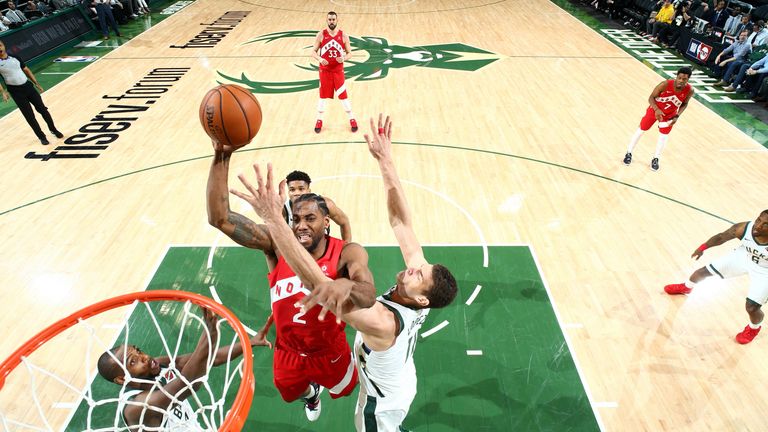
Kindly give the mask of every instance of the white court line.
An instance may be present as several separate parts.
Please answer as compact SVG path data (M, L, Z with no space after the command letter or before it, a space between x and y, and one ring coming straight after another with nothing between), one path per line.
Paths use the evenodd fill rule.
M483 355L483 351L481 350L467 350L466 353L470 356L478 356Z
M483 250L483 267L488 268L488 244L479 225L469 213L469 212L448 196L442 193L428 187L412 181L400 179L401 183L412 185L432 193L446 201L460 211L470 222L472 224L480 239L480 243ZM349 175L328 176L315 179L317 181L329 179L348 178L368 178L381 179L382 176L362 174L347 174ZM517 237L519 237L516 232Z
M450 323L446 320L445 320L439 324L431 329L427 331L422 333L420 337L425 338L433 334L447 326Z
M565 331L558 309L548 285L545 278L544 273L534 249L529 246L530 253L533 258L552 307L570 353L580 379L591 406L600 430L604 432L605 428L602 418L596 408L596 403L593 399L588 383L583 373L569 336L569 333Z
M482 287L481 285L477 285L474 290L470 297L467 300L465 304L467 305L471 305L479 293Z
M581 323L565 323L561 325L564 328L582 328L585 326Z

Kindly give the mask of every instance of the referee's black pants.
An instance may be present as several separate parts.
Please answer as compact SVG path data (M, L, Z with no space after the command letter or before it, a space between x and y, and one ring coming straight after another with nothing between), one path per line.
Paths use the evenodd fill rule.
M25 84L17 86L11 85L6 85L9 93L28 123L39 139L46 138L33 112L33 106L43 118L51 132L57 131L53 120L39 93L37 91L31 81L27 81Z

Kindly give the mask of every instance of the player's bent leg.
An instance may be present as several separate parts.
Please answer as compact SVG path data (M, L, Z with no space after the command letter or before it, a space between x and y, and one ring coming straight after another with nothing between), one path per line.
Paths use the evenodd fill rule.
M747 297L745 308L750 317L750 323L745 327L743 331L737 334L735 338L739 344L746 344L751 342L761 330L761 325L764 315L761 309L762 305Z
M274 349L273 367L274 383L284 401L289 402L293 402L303 397L310 385L311 381L304 372L306 368L304 358L296 354L282 349Z

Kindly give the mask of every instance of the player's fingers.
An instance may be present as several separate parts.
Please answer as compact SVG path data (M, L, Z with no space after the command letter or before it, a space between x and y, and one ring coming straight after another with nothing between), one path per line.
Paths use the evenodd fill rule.
M301 307L304 312L307 312L320 302L320 298L317 295L315 290L311 294L306 296L295 305Z
M279 195L281 202L285 202L286 200L285 186L287 182L286 179L282 179L279 185Z
M325 317L330 310L328 306L329 305L324 305L318 316L318 320L322 321L326 318Z
M379 129L383 128L383 124L382 122L383 118L383 114L381 113L380 112L378 119L378 127Z
M246 178L242 173L237 175L238 178L245 187L251 194L255 196L255 190L252 185Z
M234 189L229 189L230 193L238 197L247 201L250 201L252 197L253 196L248 195Z
M391 141L392 132L392 128L393 122L389 120L388 124L386 136Z
M254 164L253 166L256 174L257 182L257 186L260 191L263 187L264 181L259 164Z
M273 179L273 173L272 166L271 162L267 162L267 172L266 191L268 192L272 191Z
M375 137L377 132L377 128L375 126L373 117L371 117L370 120L370 125L372 133L372 136Z

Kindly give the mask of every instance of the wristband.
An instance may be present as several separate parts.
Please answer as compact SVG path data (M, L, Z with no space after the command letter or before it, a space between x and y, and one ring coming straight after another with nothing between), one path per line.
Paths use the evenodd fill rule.
M698 247L697 250L698 251L702 252L709 248L708 247L706 243L704 243Z

